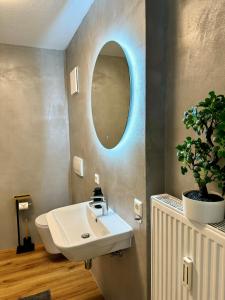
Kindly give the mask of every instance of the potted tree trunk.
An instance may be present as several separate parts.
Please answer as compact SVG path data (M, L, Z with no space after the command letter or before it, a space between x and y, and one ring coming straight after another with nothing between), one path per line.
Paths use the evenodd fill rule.
M200 102L194 107L185 112L183 121L187 129L193 129L194 133L194 137L188 136L183 143L176 146L178 160L182 163L181 172L184 176L189 171L191 171L198 186L198 190L187 191L183 193L183 199L184 215L190 219L203 223L218 223L224 219L225 202L222 196L224 195L225 191L225 99L224 95L217 95L212 91L206 99ZM207 185L215 181L222 195L213 192L209 192Z

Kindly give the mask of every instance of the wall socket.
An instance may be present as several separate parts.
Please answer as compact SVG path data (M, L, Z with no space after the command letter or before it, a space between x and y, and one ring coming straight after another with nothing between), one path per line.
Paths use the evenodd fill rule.
M143 205L142 201L138 200L140 199L134 198L134 213L138 216L142 218L143 218Z
M101 184L100 183L100 175L96 173L94 175L94 180L97 185Z

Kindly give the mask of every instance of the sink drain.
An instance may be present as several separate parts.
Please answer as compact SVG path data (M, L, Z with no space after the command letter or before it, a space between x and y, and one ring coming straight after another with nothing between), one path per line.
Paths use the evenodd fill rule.
M89 233L85 233L80 236L84 239L91 237L90 236L90 234Z

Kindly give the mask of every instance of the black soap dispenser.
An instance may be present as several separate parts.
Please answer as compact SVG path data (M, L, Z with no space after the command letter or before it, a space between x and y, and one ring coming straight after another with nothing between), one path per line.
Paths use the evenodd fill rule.
M93 192L93 201L96 202L102 201L103 197L103 195L101 187L95 187L94 191Z

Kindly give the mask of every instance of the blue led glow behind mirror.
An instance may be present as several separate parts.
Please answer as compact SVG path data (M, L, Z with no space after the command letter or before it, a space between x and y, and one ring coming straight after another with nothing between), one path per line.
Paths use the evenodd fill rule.
M108 32L105 40L100 41L92 58L92 63L90 73L93 73L96 61L99 53L105 44L110 41L116 41L122 48L126 56L129 65L130 81L130 108L128 120L126 128L121 140L114 148L110 149L105 148L100 142L97 136L94 126L92 117L91 100L89 106L90 133L96 148L96 149L103 159L115 159L113 158L123 159L127 152L128 151L134 151L138 145L143 143L145 128L145 78L144 74L145 58L142 45L138 47L135 40L132 35L128 35L123 32L114 31L110 33Z
M92 80L92 85L91 102L93 123L95 128L96 134L99 140L104 147L108 149L113 149L119 144L125 132L128 121L130 108L130 97L131 93L130 84L130 75L129 68L126 56L121 46L117 43L113 41L109 41L103 46L96 60Z

